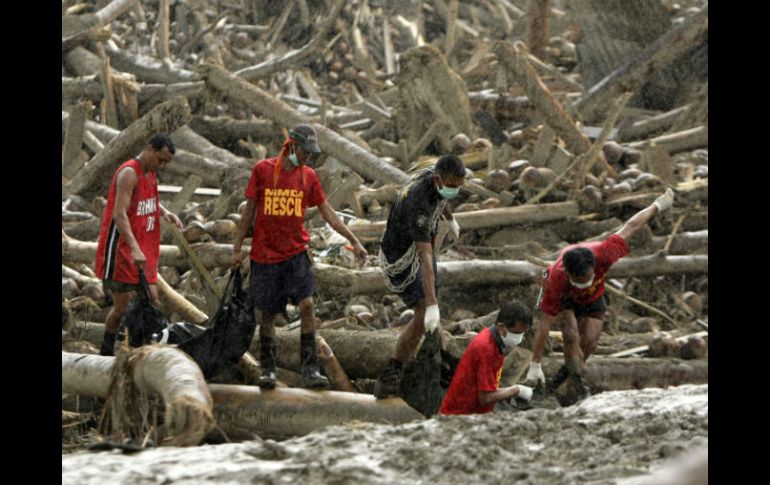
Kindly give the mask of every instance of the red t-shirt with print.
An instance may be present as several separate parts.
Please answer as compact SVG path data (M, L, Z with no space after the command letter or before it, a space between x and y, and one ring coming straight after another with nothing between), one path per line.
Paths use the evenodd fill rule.
M439 410L439 414L478 414L491 412L494 408L494 403L484 406L480 405L478 391L492 392L498 389L502 374L504 357L498 345L495 341L490 328L484 328L471 342L463 354Z
M318 206L324 202L326 198L315 171L307 166L297 167L289 172L281 166L276 179L275 174L277 158L270 158L257 163L253 169L245 194L247 198L255 200L256 204L254 230L250 254L251 259L259 263L270 264L282 262L306 249L311 237L304 226L304 215L307 208Z
M617 261L629 253L629 249L624 239L618 235L614 234L604 241L583 243L568 246L562 250L556 262L548 268L549 274L545 285L543 299L539 308L546 314L554 316L559 313L562 299L568 296L576 303L580 305L587 305L599 299L605 293L605 277L611 266ZM563 264L563 256L565 252L578 247L584 247L590 249L593 253L595 258L594 277L592 285L588 288L582 289L575 287L570 283Z

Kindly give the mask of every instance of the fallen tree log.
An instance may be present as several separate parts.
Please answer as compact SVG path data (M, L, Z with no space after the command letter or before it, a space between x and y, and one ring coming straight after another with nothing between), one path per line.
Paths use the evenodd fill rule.
M535 113L535 107L531 101L525 96L518 96L502 95L498 93L482 91L480 92L469 92L468 96L471 108L474 112L479 111L484 111L488 112L499 122L529 122Z
M215 145L192 129L188 126L182 126L174 132L174 137L177 147L223 163L229 166L228 169L242 169L248 177L253 166L252 162L245 158L235 155L229 151Z
M578 215L578 207L575 201L546 204L498 208L457 213L453 215L460 226L461 230L467 230L488 228L518 224L531 224L559 220ZM385 229L386 221L369 223L353 224L349 226L350 230L359 237L380 237Z
M617 141L622 142L626 142L646 137L651 134L667 131L680 118L682 114L688 112L690 106L686 105L664 113L634 122L626 127L621 127L618 132Z
M578 110L585 122L590 123L598 122L603 116L613 99L627 91L635 91L653 76L684 52L702 39L708 30L708 6L705 6L700 12L688 18L682 25L672 28L621 67L615 70L589 89L586 94L574 103L574 107Z
M279 126L268 120L238 120L225 116L213 117L205 116L193 116L189 126L197 133L220 146L236 143L240 140L245 140L250 137L252 141L263 140L277 143L283 137L283 133Z
M255 86L217 66L205 63L200 69L201 74L205 79L207 85L221 92L226 96L244 103L256 112L284 127L290 128L306 121L302 115L288 105ZM384 183L406 184L411 180L409 176L380 158L363 149L335 132L319 124L315 124L320 148L366 178Z
M629 143L627 146L634 149L643 150L653 145L662 146L666 148L670 154L674 154L699 148L708 147L708 126L700 126L679 132L662 135L651 139Z
M541 273L539 266L527 261L488 260L438 262L438 272L442 286L481 285L493 284L508 285L534 283ZM612 267L609 273L610 278L625 278L639 276L686 274L708 274L708 255L665 256L661 254L635 258L623 258ZM314 273L319 290L339 295L374 294L383 294L387 292L381 270L375 267L355 270L315 262ZM193 248L206 268L227 267L232 255L232 244L195 244ZM62 263L90 263L94 261L97 243L62 239ZM176 246L161 245L159 265L173 266L181 270L189 269L189 264ZM244 245L242 250L246 256L250 248Z
M708 248L708 229L699 231L687 232L674 236L669 248L668 254L692 254L697 252L706 251ZM668 237L653 237L651 243L651 248L656 251L661 250L665 247Z
M111 395L123 397L127 394L146 393L160 396L165 406L165 420L166 438L162 444L170 446L197 446L213 426L212 398L199 368L186 354L169 346L136 348L125 356L129 364L126 369L130 376L115 375L113 368L116 358L62 352L62 392L70 394L94 395L107 398L109 404ZM112 408L111 419L113 426L120 428L119 422L125 418L120 404L116 402ZM134 384L130 387L114 385L123 378Z
M80 156L83 142L86 118L91 108L91 104L88 100L80 102L73 108L72 113L67 122L67 126L64 145L62 151L62 176L69 178L75 175L85 162Z
M125 129L114 139L108 143L100 153L93 157L87 166L82 168L63 188L63 194L98 194L104 192L112 173L120 164L139 153L151 136L159 132L171 133L189 121L191 117L189 105L183 97L179 97L174 100L157 106L151 111Z
M107 42L105 45L111 61L113 68L135 75L137 80L149 83L158 83L167 85L192 82L200 80L200 76L193 72L176 67L170 61L162 62L148 56L140 54L130 54L120 50L113 42Z
M396 424L422 419L421 415L399 398L376 400L373 395L333 391L314 391L290 388L278 388L265 392L254 386L240 386L216 384L208 384L208 391L213 399L213 412L217 425L229 439L251 439L255 436L279 438L303 435L325 426L342 424L352 421L374 422ZM115 357L87 356L62 352L63 391L68 393L106 397L110 381L110 373ZM154 347L156 349L173 350L167 347Z

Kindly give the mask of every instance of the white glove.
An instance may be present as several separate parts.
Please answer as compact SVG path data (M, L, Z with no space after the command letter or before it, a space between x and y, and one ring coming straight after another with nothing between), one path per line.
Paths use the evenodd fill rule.
M519 392L517 396L516 397L529 401L531 400L533 392L533 390L531 387L519 384L518 387L519 388Z
M427 307L425 317L425 332L430 333L434 332L438 328L440 319L439 308L437 304L435 305L431 305Z
M657 198L652 204L658 208L658 212L662 212L668 209L672 206L674 199L674 194L671 188L667 188L666 192L662 195Z
M530 382L545 384L545 377L542 371L541 363L531 362L528 371L525 382Z
M456 218L453 217L449 222L449 227L450 229L454 235L455 239L459 238L460 231L460 227L458 221L457 223Z

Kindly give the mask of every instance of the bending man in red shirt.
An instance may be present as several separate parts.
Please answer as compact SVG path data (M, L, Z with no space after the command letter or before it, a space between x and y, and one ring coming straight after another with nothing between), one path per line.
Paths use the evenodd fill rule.
M548 269L541 306L542 315L533 346L533 356L525 382L532 385L545 384L545 377L541 368L541 360L549 330L554 321L560 321L564 342L565 363L546 387L552 392L572 374L578 385L579 398L585 398L589 393L583 377L586 359L595 351L601 333L606 309L605 278L611 266L630 251L626 242L658 213L668 209L673 203L674 195L672 189L667 189L666 193L657 198L650 206L637 213L617 232L604 241L575 244L564 248L556 261Z
M478 414L491 412L494 408L495 403L515 397L530 400L532 396L532 388L524 385L519 385L498 389L502 375L504 356L523 340L524 334L532 325L532 316L529 310L518 302L505 302L499 311L496 323L480 332L471 342L463 354L439 410L439 414Z
M304 225L305 209L318 206L320 213L333 229L350 241L355 255L364 260L367 253L355 235L343 224L327 201L315 171L309 166L320 153L315 129L311 125L301 124L291 129L278 157L260 161L254 166L245 194L247 201L234 245L231 266L236 268L243 260L241 245L248 230L254 223L254 229L250 253L250 293L255 309L255 316L260 328L260 355L261 365L260 388L271 389L276 385L276 359L278 351L274 324L276 315L284 311L289 299L299 308L301 321L300 349L302 383L307 388L325 388L329 386L328 379L320 374L315 333L316 328L313 295L315 289L311 257L307 251L310 236Z
M122 164L113 176L99 234L95 266L95 272L98 278L102 279L105 293L110 290L114 304L106 319L105 330L100 351L100 355L114 355L114 345L117 329L131 299L139 288L138 268L142 268L148 283L153 303L159 305L156 284L160 242L160 217L182 229L180 218L161 205L158 197L156 173L171 161L175 152L175 144L168 135L160 133L152 136L139 156Z

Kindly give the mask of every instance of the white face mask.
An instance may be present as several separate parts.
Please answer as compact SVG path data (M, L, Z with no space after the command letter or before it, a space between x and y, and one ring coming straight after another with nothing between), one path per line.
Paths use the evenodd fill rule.
M508 331L505 337L501 337L504 343L508 348L512 348L520 344L524 337L524 333L518 333L518 334Z
M590 280L584 283L577 283L570 279L570 283L577 288L581 289L585 289L590 287L592 285L593 281L593 276Z

